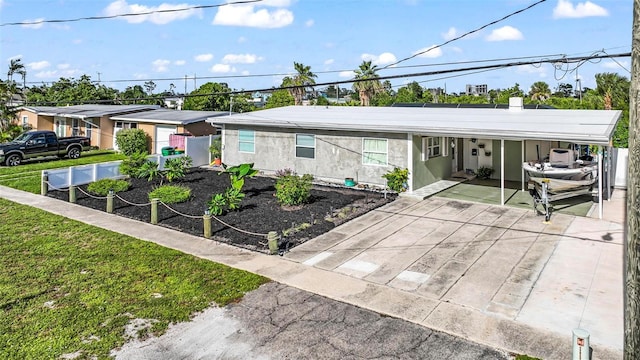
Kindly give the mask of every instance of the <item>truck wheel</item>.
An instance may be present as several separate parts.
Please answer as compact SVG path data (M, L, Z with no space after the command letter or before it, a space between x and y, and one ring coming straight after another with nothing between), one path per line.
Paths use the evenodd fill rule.
M5 164L8 166L15 166L20 165L22 159L20 155L18 154L10 154L5 160Z
M70 148L68 152L68 157L71 159L76 159L80 157L80 149L76 148Z

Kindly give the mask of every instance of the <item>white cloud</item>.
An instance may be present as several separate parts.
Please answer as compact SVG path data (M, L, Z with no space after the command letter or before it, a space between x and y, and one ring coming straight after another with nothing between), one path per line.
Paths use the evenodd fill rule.
M386 52L379 55L367 54L363 54L361 55L361 59L365 61L372 61L372 64L381 66L391 64L397 62L397 59L395 55L391 53L387 52Z
M351 78L355 77L355 72L353 71L341 71L338 76L342 78Z
M334 59L328 59L324 61L324 65L330 65L334 63Z
M517 73L524 74L532 74L537 75L541 78L543 78L547 77L547 67L543 66L523 65L519 66L518 65L515 69Z
M578 3L574 6L572 2L568 0L559 0L557 5L553 11L553 19L568 18L578 18L600 16L607 16L609 15L608 11L604 8L590 1L587 1L582 3Z
M65 63L63 64L59 64L58 63L57 68L61 70L66 70L70 68L72 66L69 64Z
M238 38L237 42L239 43L243 43L247 42L248 39L245 37L242 36Z
M197 62L207 62L212 60L214 56L213 54L199 54L194 57L194 60Z
M245 64L252 64L258 62L256 61L262 60L262 57L259 57L254 54L228 54L223 57L222 62L228 64L240 63Z
M128 4L126 0L116 0L108 5L102 12L106 16L113 16L125 14L135 14L146 13L156 11L161 11L183 9L194 6L187 4L170 4L164 3L157 6L149 6L137 4ZM186 9L188 10L157 13L159 12L144 15L120 17L119 19L124 20L130 23L142 23L147 21L156 24L166 24L178 20L186 19L193 16L202 17L202 9Z
M459 36L460 34L458 30L454 27L450 27L446 33L443 33L441 34L444 39L448 41L449 40L451 40Z
M44 60L42 61L29 63L27 66L28 67L32 70L38 71L36 70L42 70L49 67L51 65L48 61Z
M82 44L83 42L83 40L81 39L76 39L72 40L72 43L76 45Z
M153 71L158 72L165 72L169 71L168 66L171 62L171 61L163 59L157 59L152 62Z
M29 24L21 25L21 27L31 29L37 29L42 28L44 24L42 21L46 20L43 18L36 18L38 19L29 20L25 20L22 22L31 23L36 23L34 24Z
M440 47L436 48L433 48L437 45L432 45L432 46L420 49L413 53L413 55L420 53L423 53L417 56L417 57L422 58L436 58L442 56L442 51Z
M250 75L250 72L247 70L243 70L241 73L241 75L246 76Z
M486 38L487 41L496 41L517 40L521 40L524 38L522 33L516 28L509 26L504 26L500 28L493 30Z
M306 27L312 27L314 24L314 20L312 19L310 19L306 21L305 24Z
M175 62L174 60L174 65L181 66L185 65L186 63L186 61L184 60L176 60Z
M267 6L278 7L274 10L260 9L256 9L256 5L251 4L247 5L229 5L220 7L213 20L213 25L240 26L263 28L279 28L287 26L293 23L294 17L293 13L283 7L290 6L290 1L282 0L273 0L260 2L258 6Z
M228 64L214 64L210 69L211 72L216 73L229 73L236 72L235 68Z

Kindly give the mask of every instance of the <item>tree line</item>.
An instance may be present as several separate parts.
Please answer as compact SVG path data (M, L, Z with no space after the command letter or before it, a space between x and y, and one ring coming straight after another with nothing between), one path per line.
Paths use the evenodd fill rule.
M534 83L527 92L518 83L506 89L493 89L482 95L448 93L441 89L428 89L413 81L395 90L388 80L380 81L378 73L380 69L370 61L363 61L355 71L351 89L329 86L322 92L314 90L316 76L309 66L294 61L294 73L283 78L281 85L269 92L264 107L270 108L307 103L314 105L357 106L388 106L400 103L506 104L510 97L523 97L525 104L539 104L561 109L614 109L624 111L615 132L613 142L615 147L628 147L629 101L630 80L615 73L595 74L596 88L573 89L572 84L560 83L553 92L547 83L540 81ZM230 88L226 83L207 82L188 94L177 94L172 83L167 90L155 92L157 86L152 80L141 85L127 86L123 92L91 80L89 75L82 75L79 79L61 78L50 85L26 86L26 69L19 58L10 61L7 80L0 80L0 140L11 139L23 130L17 123L15 116L17 104L61 106L85 103L94 103L120 105L141 104L166 106L166 98L184 98L183 110L247 112L256 110L251 94ZM332 100L342 98L341 102ZM22 82L15 81L17 76Z

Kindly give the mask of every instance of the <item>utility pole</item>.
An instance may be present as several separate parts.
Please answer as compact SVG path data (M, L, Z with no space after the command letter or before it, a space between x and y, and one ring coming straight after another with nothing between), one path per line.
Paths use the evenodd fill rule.
M640 90L640 0L634 0L632 34L631 71L631 76L629 100L629 151L627 185L627 197L624 256L624 360L637 359L640 354L640 211L640 120L638 111Z

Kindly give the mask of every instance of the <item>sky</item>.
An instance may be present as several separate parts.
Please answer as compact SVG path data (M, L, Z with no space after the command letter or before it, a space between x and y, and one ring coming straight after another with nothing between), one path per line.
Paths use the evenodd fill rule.
M545 81L553 91L560 83L596 88L594 74L612 71L630 79L630 57L586 61L578 64L538 62L544 60L607 54L630 53L631 47L633 0L545 0L507 0L250 0L164 1L142 0L0 0L0 66L7 70L12 59L21 59L27 70L26 82L29 86L88 75L92 80L120 90L152 80L156 85L155 92L171 90L181 93L190 92L207 82L223 82L237 90L266 89L279 86L283 77L294 73L294 61L310 67L318 84L348 81L363 61L370 61L378 67L378 76L411 75L390 80L395 89L415 80L424 88L444 88L449 93L465 92L465 85L487 84L489 89L504 89L518 84L526 92L535 81ZM509 63L530 60L533 64L491 70L415 75L445 70ZM78 20L86 17L111 17L106 19ZM503 20L498 20L520 10L524 10ZM351 89L349 83L338 86Z

